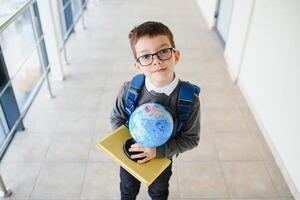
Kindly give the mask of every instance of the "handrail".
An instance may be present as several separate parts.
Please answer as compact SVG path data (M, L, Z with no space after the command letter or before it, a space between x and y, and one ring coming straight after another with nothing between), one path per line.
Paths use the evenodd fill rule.
M24 5L20 8L13 13L15 14L13 14L6 20L1 24L0 25L0 33L6 29L10 24L14 22L16 18L22 14L24 10L25 10L35 2L37 0L28 0L28 2L24 3Z

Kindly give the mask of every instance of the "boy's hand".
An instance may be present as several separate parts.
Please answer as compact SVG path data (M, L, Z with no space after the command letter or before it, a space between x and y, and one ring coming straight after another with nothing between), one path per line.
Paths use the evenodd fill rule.
M139 151L143 153L132 155L131 158L142 158L144 159L136 161L139 163L143 163L147 162L152 159L156 157L156 148L150 148L144 147L140 145L137 143L134 144L130 146L132 147L129 150L130 152ZM146 157L144 158L142 157Z

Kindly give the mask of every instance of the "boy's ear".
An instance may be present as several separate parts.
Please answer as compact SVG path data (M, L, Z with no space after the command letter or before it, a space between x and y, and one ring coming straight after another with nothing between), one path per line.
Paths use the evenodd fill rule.
M177 64L180 59L180 51L176 50L175 53L175 64Z

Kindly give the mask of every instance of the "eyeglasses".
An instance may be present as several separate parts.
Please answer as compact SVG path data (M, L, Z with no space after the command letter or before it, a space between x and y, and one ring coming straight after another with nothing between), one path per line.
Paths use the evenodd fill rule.
M147 66L152 64L154 59L154 55L158 55L156 56L162 61L164 61L169 59L173 56L172 55L173 50L175 53L175 49L173 48L166 48L164 49L163 49L153 54L148 54L141 56L136 59L140 64L142 66Z

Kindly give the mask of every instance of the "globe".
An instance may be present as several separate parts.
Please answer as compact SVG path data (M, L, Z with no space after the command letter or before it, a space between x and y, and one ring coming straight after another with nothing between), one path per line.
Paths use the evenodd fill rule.
M165 143L170 137L172 133L173 129L173 120L172 116L167 109L163 106L159 104L155 103L147 103L142 105L135 109L135 111L131 115L129 119L129 130L131 135L136 142L145 147L156 147L161 145Z

